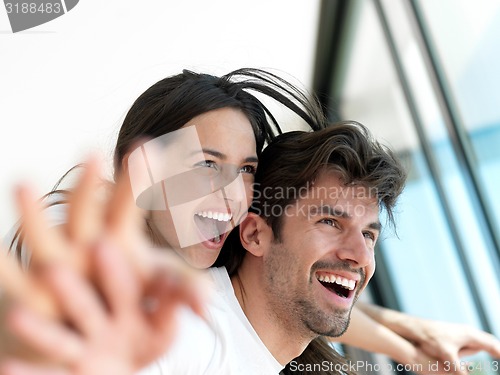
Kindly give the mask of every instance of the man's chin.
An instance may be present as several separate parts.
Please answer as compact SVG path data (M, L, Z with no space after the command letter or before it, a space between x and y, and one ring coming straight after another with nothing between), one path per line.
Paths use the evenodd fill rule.
M335 338L342 336L347 330L348 326L348 324L347 324L342 328L340 329L336 328L330 331L323 334L323 336L325 336Z
M338 337L344 334L349 326L350 320L350 311L347 313L342 315L338 314L332 318L327 320L328 322L324 321L328 324L319 324L315 327L308 327L311 331L318 335L332 337Z

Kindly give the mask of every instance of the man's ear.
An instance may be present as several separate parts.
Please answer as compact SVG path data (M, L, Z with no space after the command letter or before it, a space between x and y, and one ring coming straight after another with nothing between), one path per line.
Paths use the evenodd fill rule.
M263 218L256 214L250 212L240 224L240 240L244 248L253 255L259 257L263 255L265 250L273 240L273 235L271 227L266 222Z

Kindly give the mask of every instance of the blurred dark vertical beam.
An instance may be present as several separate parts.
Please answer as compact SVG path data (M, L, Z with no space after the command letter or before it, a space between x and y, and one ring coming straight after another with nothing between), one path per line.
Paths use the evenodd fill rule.
M348 0L322 0L320 7L319 22L315 60L313 76L313 83L312 88L314 92L318 97L324 110L329 116L331 120L339 120L331 114L330 102L332 95L332 84L341 63L340 55L342 50L342 42L347 21L349 17L347 16L350 5Z

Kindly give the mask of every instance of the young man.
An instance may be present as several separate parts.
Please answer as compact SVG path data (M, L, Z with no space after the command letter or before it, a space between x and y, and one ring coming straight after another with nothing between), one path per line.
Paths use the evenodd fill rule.
M375 271L374 248L381 229L379 218L380 209L385 209L392 221L392 209L404 185L405 173L395 157L371 138L367 130L357 123L345 123L312 133L294 132L281 136L267 147L261 157L255 183L255 197L251 212L240 226L239 238L233 237L231 250L226 265L230 273L224 267L211 269L209 273L214 283L214 297L208 307L206 317L209 324L202 323L193 317L186 317L181 322L177 339L170 351L142 374L212 373L243 374L276 374L290 361L301 354L313 339L321 335L338 337L346 330L353 305Z

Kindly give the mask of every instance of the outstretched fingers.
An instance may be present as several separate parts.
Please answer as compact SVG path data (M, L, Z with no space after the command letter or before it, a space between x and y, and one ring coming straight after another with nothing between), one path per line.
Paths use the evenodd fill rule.
M483 350L487 352L495 358L500 358L500 340L491 334L487 333L483 331L479 331L475 336L474 334L474 340L471 344L471 349Z
M121 250L126 257L128 261L143 280L148 278L153 265L148 261L150 260L144 248L151 245L144 235L144 212L135 204L127 174L123 174L117 182L115 193L109 202L107 222L109 228L108 233L113 239L115 243Z
M18 263L4 252L0 250L0 288L10 299L24 304L44 316L55 317L59 315L58 309L54 299L47 291L36 284L28 273L23 273Z
M91 157L85 164L79 181L69 195L68 202L68 218L65 227L68 238L84 250L90 244L94 242L101 232L103 227L105 206L102 187L103 183L99 175L100 169L100 163L96 157Z
M0 364L0 375L70 375L69 371L62 368L56 367L44 367L39 365L33 364L23 361L12 359L10 359L5 361Z
M85 277L68 267L55 265L46 268L43 278L52 293L58 302L62 314L75 330L87 337L95 336L96 332L102 332L106 326L107 322L107 309L98 292L90 282Z
M209 281L204 273L194 269L189 266L182 260L172 253L167 251L161 252L157 250L151 252L157 266L152 281L148 286L146 293L147 297L150 301L157 301L156 306L152 311L161 319L162 314L167 313L174 305L183 304L188 306L203 319L204 315L204 307L207 300L210 288L207 284Z
M84 346L78 335L73 331L64 325L57 321L43 317L20 305L16 305L11 307L6 316L6 321L10 332L11 332L26 345L32 349L38 358L43 358L43 362L58 363L71 363L82 357L84 352Z
M96 245L95 250L94 264L96 272L96 280L97 286L101 293L111 314L115 316L129 316L137 312L143 285L141 280L135 271L124 253L113 245L110 241L102 240Z
M22 228L27 247L31 250L30 268L32 272L36 271L39 267L43 268L45 265L57 262L70 262L67 246L58 232L56 228L51 227L43 211L43 206L41 202L35 198L34 192L27 186L21 186L16 191L16 198L18 207L22 217Z

